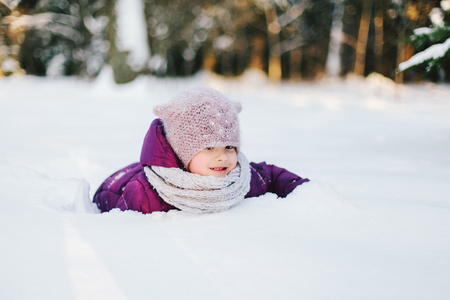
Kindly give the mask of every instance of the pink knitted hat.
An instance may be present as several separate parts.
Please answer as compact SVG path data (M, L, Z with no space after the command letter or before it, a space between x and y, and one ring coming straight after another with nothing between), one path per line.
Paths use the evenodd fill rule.
M239 152L240 143L238 114L242 109L241 103L232 102L219 92L210 88L201 87L186 90L175 96L170 103L160 106L154 107L154 113L162 119L166 138L171 146L186 168L193 157L199 152L208 147L231 146L236 147Z

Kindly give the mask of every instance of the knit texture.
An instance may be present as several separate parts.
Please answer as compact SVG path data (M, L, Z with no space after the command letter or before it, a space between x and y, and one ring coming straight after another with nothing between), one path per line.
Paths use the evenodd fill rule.
M243 153L239 153L237 166L225 177L204 176L185 171L178 168L171 168L151 166L146 166L144 169L147 179L156 190L161 198L166 202L174 206L183 211L194 213L212 213L226 210L243 200L250 189L251 172L249 163Z
M174 97L171 102L165 105L154 107L154 113L162 119L166 138L169 143L186 168L193 157L199 152L208 147L231 146L235 147L239 151L240 143L238 113L243 109L240 103L230 101L224 95L213 89L204 87L187 89Z

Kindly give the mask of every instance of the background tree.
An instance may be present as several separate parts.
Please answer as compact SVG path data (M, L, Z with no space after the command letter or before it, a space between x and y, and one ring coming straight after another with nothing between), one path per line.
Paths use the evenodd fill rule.
M437 43L445 43L446 29L433 29L432 35L417 31L408 44L407 38L417 28L431 26L429 15L439 2L448 4L448 0L222 0L27 0L0 0L0 75L9 75L19 72L46 76L71 75L94 77L106 63L112 68L115 81L119 83L129 82L141 74L153 74L157 76L190 76L203 68L227 76L239 75L249 68L259 68L274 80L287 79L319 79L327 72L327 60L340 68L340 75L355 74L363 77L375 71L400 82L404 80L421 80L421 74L427 72L424 78L442 78L448 68L447 56L416 68L397 73L397 66L411 56ZM333 42L330 49L332 24L339 25L342 17L342 35L333 28ZM338 48L334 42L341 40L340 59L336 59ZM332 73L336 74L335 66Z
M242 74L250 65L253 48L252 44L254 35L260 33L259 25L265 21L261 19L261 13L250 3L246 1L229 1L222 1L214 5L206 5L206 12L212 22L212 25L206 45L205 52L206 65L216 73L227 76Z
M341 75L346 75L350 73L365 76L373 72L378 72L392 79L396 78L396 66L408 56L410 52L406 44L406 37L410 35L414 29L428 24L428 16L438 0L379 0L375 1L351 0L344 0L343 31L343 41L341 55L342 68ZM403 78L397 78L400 82Z
M106 4L109 21L107 31L107 39L109 43L109 48L107 62L112 68L114 79L116 83L126 83L132 81L140 74L148 73L150 52L148 40L148 31L146 23L146 16L144 12L144 3L140 0L107 0Z
M145 0L145 11L147 18L147 22L151 55L150 64L150 72L157 75L181 76L192 75L200 69L203 59L203 46L207 40L209 32L212 26L212 21L206 12L204 6L206 1L176 0L171 1L159 0Z
M415 54L407 61L400 64L398 69L402 72L407 70L411 70L416 74L421 74L425 78L433 81L437 81L441 80L450 81L450 1L442 1L439 7L434 8L431 18L433 25L429 27L415 29L413 33L408 39L409 43L413 46Z
M17 60L21 67L27 74L55 76L66 75L95 76L104 64L104 57L107 48L105 44L103 30L108 22L104 14L104 4L102 0L91 1L85 0L72 1L62 0L43 0L39 1L24 1L8 2L2 1L2 7L9 7L9 14L1 19L2 29L2 40L3 53L10 53L9 58Z
M289 48L297 49L301 49L300 64L296 68L292 68L291 73L296 74L300 74L303 79L316 79L325 76L326 65L330 41L331 28L333 17L334 4L328 0L317 0L310 3L305 9L298 22L299 26L291 38L296 40L298 36L302 36L302 42L297 41L291 44ZM288 66L295 65L291 62L298 60L294 57L295 53L291 49L290 54L291 58Z

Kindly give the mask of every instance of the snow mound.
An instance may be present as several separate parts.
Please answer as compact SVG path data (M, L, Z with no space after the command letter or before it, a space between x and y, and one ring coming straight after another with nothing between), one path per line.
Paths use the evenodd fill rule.
M61 179L59 180L52 180L52 186L48 188L47 192L43 200L46 205L57 210L66 211L90 213L99 213L98 208L92 202L89 195L90 187L89 183L83 179Z
M331 183L318 181L311 181L296 188L287 198L291 209L294 208L303 214L341 215L344 216L348 214L354 214L358 212L357 206L347 199L334 189Z
M450 151L450 106L448 85L398 86L375 73L366 80L349 79L311 83L268 83L255 71L233 80L203 73L182 79L139 78L130 84L115 86L110 70L105 70L93 85L70 79L49 80L33 77L0 79L0 271L0 299L225 299L337 299L354 300L403 299L449 299L450 262L447 255L450 244ZM153 117L151 108L167 101L182 89L201 85L213 86L243 105L242 120L243 150L251 161L274 164L312 180L296 188L286 199L272 194L246 199L231 209L217 214L192 215L179 211L146 215L133 211L112 211L101 215L89 200L105 178L123 166L138 160L143 138Z

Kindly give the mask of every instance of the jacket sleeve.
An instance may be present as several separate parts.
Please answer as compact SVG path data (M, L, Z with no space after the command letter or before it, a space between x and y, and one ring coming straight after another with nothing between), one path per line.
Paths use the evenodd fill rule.
M123 193L124 188L129 181L133 177L142 170L142 168L139 163L135 163L116 172L107 178L100 186L97 190L93 198L93 202L95 202L101 211L101 212L105 212L117 207L118 202Z
M251 185L250 190L246 197L256 197L264 194L268 192L275 193L279 197L284 198L298 186L309 181L309 179L301 177L282 168L280 168L274 165L269 165L264 162L260 163L254 163L250 163L251 173Z
M128 210L132 210L141 212L146 214L151 213L157 211L168 211L176 208L162 200L155 189L149 184L145 177L145 172L140 172L129 182L128 182L123 191L123 193L119 200L116 207L123 211Z

